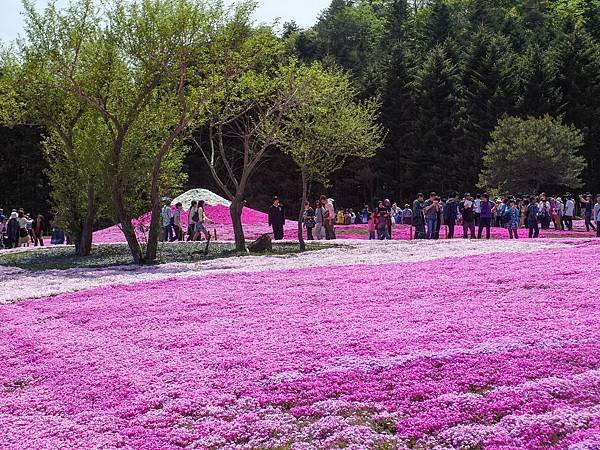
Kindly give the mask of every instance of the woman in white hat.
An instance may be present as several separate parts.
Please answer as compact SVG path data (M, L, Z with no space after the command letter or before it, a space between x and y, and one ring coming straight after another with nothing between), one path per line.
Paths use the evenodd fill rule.
M7 244L7 248L12 248L17 247L19 239L19 233L18 216L17 212L13 210L10 216L6 226Z

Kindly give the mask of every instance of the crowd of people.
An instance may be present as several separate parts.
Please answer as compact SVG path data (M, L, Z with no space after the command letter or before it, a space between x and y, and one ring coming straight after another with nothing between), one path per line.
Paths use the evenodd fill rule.
M161 211L161 224L163 231L162 240L166 242L183 241L200 241L203 235L206 240L210 241L211 237L206 225L214 222L206 216L205 209L205 202L202 200L196 201L192 201L188 213L188 223L184 231L184 224L182 218L183 207L182 203L177 203L174 210L171 206L167 198Z
M568 193L563 196L550 196L544 193L538 196L497 198L493 201L487 193L473 195L466 193L461 196L456 192L444 199L432 191L427 197L420 192L411 205L407 204L401 207L387 199L381 201L372 210L367 204L356 214L352 208L335 209L333 199L323 195L314 203L306 202L304 206L303 223L307 240L336 240L335 226L362 224L367 225L370 240L382 240L391 239L394 225L407 225L414 228L414 239L439 239L442 226L447 228L446 238L454 238L456 226L462 227L462 237L466 239L491 239L491 227L505 227L511 239L518 239L520 230L525 229L529 238L539 238L540 229L573 230L573 221L577 214L583 218L587 232L594 230L600 238L600 194L595 197L588 193L577 196ZM183 206L178 202L173 210L167 198L161 211L162 240L167 241L191 241L210 240L212 236L205 225L215 222L206 216L204 200L192 201L188 213L187 225L182 219ZM0 248L7 249L21 247L44 245L44 235L47 230L45 217L40 213L34 218L22 209L12 211L7 216L0 208ZM275 240L283 240L286 211L279 198L275 196L268 212L268 224L272 227ZM55 219L51 224L51 244L70 243Z
M27 247L31 245L38 246L44 246L44 235L46 231L46 218L41 214L37 214L34 218L22 209L14 209L7 215L4 214L4 210L0 208L0 249L9 249L21 247ZM52 244L64 243L65 239L64 232L62 235L62 242L59 241L57 234L60 229L52 223Z
M439 239L442 226L448 227L446 237L450 239L454 238L456 226L462 226L463 238L480 239L485 235L486 240L491 238L491 227L503 227L507 229L511 239L519 239L519 230L526 229L529 238L539 238L540 229L572 230L577 208L583 218L587 232L594 230L600 238L600 194L596 196L595 203L591 193L582 194L577 198L569 192L563 196L550 196L544 193L538 196L497 198L493 201L487 193L472 196L469 192L461 196L456 191L444 200L433 191L427 199L423 193L418 194L412 205L406 204L401 207L387 199L380 201L373 210L367 205L356 215L352 209L339 209L335 211L333 200L323 196L313 205L306 201L303 220L308 240L317 239L335 239L335 225L368 224L369 238L382 240L392 239L392 228L398 224L414 226L414 239ZM277 197L269 212L269 224L273 226L276 239L283 239L283 231L284 213Z

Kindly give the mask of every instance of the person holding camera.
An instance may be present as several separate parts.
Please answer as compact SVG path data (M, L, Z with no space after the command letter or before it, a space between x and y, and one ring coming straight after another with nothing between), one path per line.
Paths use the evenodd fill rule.
M429 200L425 202L423 211L425 215L426 229L426 239L437 239L436 235L439 231L438 225L439 215L441 214L442 208L440 204L440 199L435 192L431 192Z
M585 220L586 231L590 232L590 229L596 231L596 229L592 221L593 211L593 205L592 196L589 192L584 195L580 195L580 200L581 208L583 211L584 220Z
M475 227L474 205L473 198L469 193L465 193L463 201L459 205L459 210L461 214L463 222L463 238L466 239L469 237L469 232L471 240L476 238Z

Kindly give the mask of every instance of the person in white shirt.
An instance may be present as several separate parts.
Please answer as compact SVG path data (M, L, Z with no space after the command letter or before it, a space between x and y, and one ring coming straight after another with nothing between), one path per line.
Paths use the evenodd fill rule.
M332 199L329 199L323 195L320 197L320 201L324 209L323 225L325 226L326 240L335 240L336 238L334 226L335 218L335 211Z
M477 194L475 199L473 202L473 206L474 218L475 226L478 226L480 221L481 209L481 194Z
M194 242L200 240L201 234L205 234L204 235L207 241L210 241L211 236L205 225L207 223L215 223L205 215L205 202L202 200L198 202L197 213L197 220L195 224L195 233L193 238Z
M573 229L573 220L575 209L575 202L571 194L567 194L567 198L565 206L564 217L564 222L567 230L572 231Z
M551 206L546 194L542 193L540 199L540 203L539 201L538 206L540 213L540 218L541 218L540 222L542 230L547 230L550 228L551 214Z
M162 209L161 214L161 219L163 230L163 241L167 242L172 240L174 234L173 231L173 212L168 202L166 202Z

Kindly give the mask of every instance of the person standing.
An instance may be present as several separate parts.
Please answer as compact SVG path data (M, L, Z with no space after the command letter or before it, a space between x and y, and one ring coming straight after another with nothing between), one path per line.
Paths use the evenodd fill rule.
M540 201L538 206L539 210L541 226L541 230L547 230L550 228L551 214L551 206L546 194L543 193L541 196Z
M481 195L477 193L474 202L474 213L475 225L479 227L479 224L481 212L480 203L481 205Z
M326 238L324 223L324 214L325 210L323 205L322 205L320 200L315 203L315 236L317 240L321 240Z
M18 234L19 237L18 244L19 247L24 246L28 247L31 241L30 235L28 229L28 227L31 223L22 209L18 213L18 217L17 221L19 229Z
M459 196L458 192L454 192L451 197L446 203L443 210L444 216L444 221L448 228L447 239L453 239L454 237L455 228L459 210Z
M539 208L536 197L532 196L526 206L526 225L529 231L529 238L539 238L539 229L538 222L539 212Z
M573 221L575 209L575 202L571 194L567 194L567 199L565 204L564 221L565 226L567 230L572 231L573 229Z
M481 195L480 208L480 215L478 231L478 239L482 239L482 235L484 228L486 231L486 239L490 240L491 234L491 223L494 213L496 209L496 204L489 200L489 194L485 193Z
M415 227L415 239L426 239L425 225L424 212L423 214L424 204L424 194L418 193L416 198L413 203L412 214L413 214L412 219L413 226Z
M554 212L555 214L554 218L555 224L555 229L557 230L561 230L561 232L564 228L564 205L560 196L555 199L555 208Z
M306 201L304 206L303 219L303 224L306 229L307 235L307 240L314 240L313 234L313 230L316 224L315 219L315 210L310 206L310 202Z
M345 223L344 211L341 209L339 209L336 215L335 224L338 225L344 225Z
M593 215L595 219L596 223L596 235L599 239L600 237L600 194L598 194L596 198L596 203L594 206L593 211Z
M375 218L375 222L377 233L377 239L380 240L391 239L391 236L389 234L389 226L388 221L390 220L390 216L391 212L384 202L380 201L377 208Z
M34 243L34 246L44 246L43 236L44 228L44 215L38 214L34 223L32 227Z
M407 225L412 225L412 222L413 212L411 209L409 204L405 204L404 209L402 213L402 224Z
M376 238L376 214L374 213L369 212L369 217L367 223L368 230L369 234L369 240L375 240Z
M190 208L188 214L188 220L187 235L188 233L187 241L192 241L195 233L195 224L197 223L198 217L197 210L198 212L197 204L199 203L195 200L192 200Z
M172 241L173 235L173 212L167 200L161 211L161 218L163 230L163 241L166 242Z
M172 239L171 237L171 242L178 241L183 241L183 233L181 216L182 210L182 203L177 203L176 206L175 211L173 211L173 229L174 231Z
M514 200L509 201L509 207L505 215L506 219L506 226L509 232L509 239L519 239L518 230L520 222L520 213L518 209Z
M206 223L215 223L206 216L205 209L205 202L202 200L197 202L197 218L194 231L193 241L199 241L201 238L201 234L205 234L204 235L207 241L207 246L210 242L211 236L209 232L206 227Z
M285 213L284 206L280 202L280 200L276 195L273 199L273 203L269 209L268 214L268 224L272 227L274 238L274 240L282 240L284 237Z
M18 215L17 211L13 210L10 215L6 225L7 247L9 249L18 247L19 237L19 232Z
M386 239L391 240L392 238L392 233L394 221L394 213L391 202L389 199L385 199L383 202L384 207L387 209L386 228Z
M590 232L590 228L595 231L597 230L592 222L593 211L592 196L589 192L587 194L580 196L580 200L581 206L584 211L584 217L585 221L586 231Z
M6 239L6 219L4 215L0 215L0 249L5 249Z
M320 197L320 201L324 209L323 222L325 228L326 240L335 240L336 238L334 225L335 219L335 212L332 198L330 199L323 195Z
M368 205L364 205L363 209L361 210L360 215L361 223L363 224L367 224L369 219L371 215L370 209Z
M425 202L423 211L425 215L426 229L426 239L436 239L436 234L438 230L438 219L440 211L441 211L440 200L435 192L431 192L429 200Z
M459 208L460 212L462 216L463 224L463 238L466 239L469 237L469 232L471 240L476 238L475 227L474 206L473 199L469 192L464 194L464 200L460 203Z

